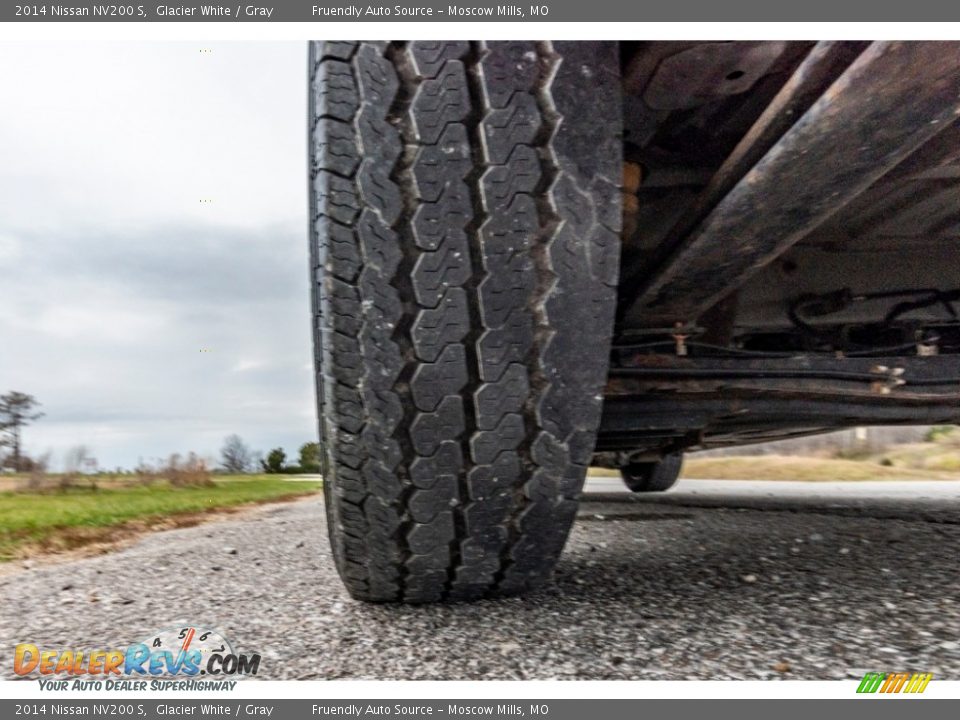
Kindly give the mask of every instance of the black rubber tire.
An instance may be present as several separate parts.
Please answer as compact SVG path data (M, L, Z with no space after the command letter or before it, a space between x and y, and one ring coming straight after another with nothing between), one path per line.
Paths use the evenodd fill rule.
M523 592L548 578L573 523L599 420L615 307L619 257L621 139L619 63L617 43L315 42L310 45L311 245L314 328L328 529L337 568L351 595L362 600L420 602L469 599Z
M624 482L632 492L660 492L668 490L675 484L679 476L683 459L682 452L666 456L660 462L633 463L620 469Z

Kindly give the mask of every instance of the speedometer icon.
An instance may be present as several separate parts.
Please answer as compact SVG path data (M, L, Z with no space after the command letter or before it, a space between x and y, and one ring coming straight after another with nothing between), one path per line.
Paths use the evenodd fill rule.
M234 651L228 640L219 632L213 629L196 626L182 626L164 629L142 641L153 653L169 652L172 658L187 658L189 653L194 653L190 657L196 660L190 664L199 667L199 675L205 675L211 656L216 655L223 657L234 655Z

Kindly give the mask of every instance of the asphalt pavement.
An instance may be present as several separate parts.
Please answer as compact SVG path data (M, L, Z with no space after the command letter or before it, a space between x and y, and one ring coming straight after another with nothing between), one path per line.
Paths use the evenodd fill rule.
M320 498L262 507L200 526L148 535L125 549L93 558L28 565L0 575L0 649L25 641L52 648L111 648L140 640L158 629L185 624L218 628L239 651L262 653L259 678L476 679L857 679L867 671L913 670L931 672L939 679L960 679L960 483L819 483L684 481L667 494L636 496L623 492L617 480L591 480L577 523L551 585L523 598L438 606L370 606L350 600L339 583L329 555Z

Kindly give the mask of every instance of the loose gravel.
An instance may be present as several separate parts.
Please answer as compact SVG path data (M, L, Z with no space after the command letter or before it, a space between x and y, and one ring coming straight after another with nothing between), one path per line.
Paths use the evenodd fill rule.
M822 512L808 505L773 510L688 506L675 496L668 502L602 494L586 501L551 586L523 598L443 606L371 606L352 601L342 588L330 559L320 499L261 507L229 520L150 535L125 550L93 558L53 564L37 563L0 575L0 649L25 641L52 648L102 648L124 646L164 627L191 624L220 629L239 651L262 653L260 679L304 678L429 679L854 679L869 671L911 670L932 672L937 679L960 679L960 573L960 506L946 508L934 520L871 518L869 505L860 505L858 514Z

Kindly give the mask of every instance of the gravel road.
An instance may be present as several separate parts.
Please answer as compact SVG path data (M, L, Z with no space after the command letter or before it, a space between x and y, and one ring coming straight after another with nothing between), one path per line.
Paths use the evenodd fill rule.
M764 679L857 679L867 670L923 670L941 679L960 679L960 483L944 485L929 503L891 496L903 486L886 484L888 491L818 484L812 491L770 496L779 484L687 480L665 495L636 498L601 480L592 486L552 586L525 598L447 606L370 606L351 601L341 587L328 554L320 499L260 507L222 521L148 536L124 550L94 558L22 568L0 575L0 649L26 641L50 647L121 647L161 628L187 623L219 628L238 650L263 654L260 678L477 679Z

